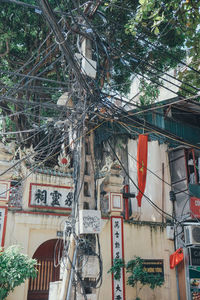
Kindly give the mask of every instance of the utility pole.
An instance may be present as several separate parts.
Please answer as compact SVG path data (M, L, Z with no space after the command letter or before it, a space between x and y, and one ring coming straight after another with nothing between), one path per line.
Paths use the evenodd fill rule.
M81 132L77 132L77 136L79 136L79 140L76 145L76 149L74 151L76 159L75 176L77 181L75 185L74 198L74 203L72 211L72 219L71 226L66 226L65 231L67 243L65 249L66 260L60 294L58 300L70 300L71 296L72 284L74 276L78 252L78 247L76 239L76 233L74 221L79 218L79 210L94 210L96 207L95 203L94 172L94 159L93 142L94 144L93 132L86 136L87 125L84 120L83 122L82 135ZM87 69L90 64L91 66L92 58L92 45L90 40L82 36L81 49L82 63L84 60L84 69L82 64L82 71L76 60L72 51L66 40L61 28L57 23L55 16L47 0L38 0L40 7L47 22L54 33L57 42L65 57L79 82L83 88L84 93L88 96L93 96L90 87L86 81ZM80 105L84 110L84 101L80 98ZM85 300L88 299L87 298L83 290Z
M80 171L78 181L79 193L77 206L76 210L79 218L79 210L95 210L95 196L94 179L95 181L94 174L94 138L92 133L86 135L87 129L87 123L84 121L82 133L82 137L80 139L80 149L78 155L80 158ZM81 54L83 57L83 59L88 59L92 60L92 44L88 39L84 38L81 42ZM72 274L73 276L72 269L69 276L69 273L66 279L66 282L63 281L67 290L67 295L66 300L70 300L72 287ZM73 242L70 254L73 253L73 262L74 260L73 268L75 265L77 260L78 252L77 247ZM83 293L85 299L87 299L85 294ZM63 300L66 298L61 298L58 300ZM84 235L81 236L84 237Z
M79 160L79 172L77 188L77 194L78 199L71 218L79 217L79 210L90 209L95 209L95 200L94 177L94 171L93 164L94 160L93 141L93 132L86 136L85 134L87 130L87 124L84 123L82 131L82 137L80 137L79 146L78 144L79 149L76 149ZM64 274L62 284L60 296L59 300L70 300L72 292L72 285L74 273L74 268L76 264L77 260L78 252L76 243L72 231L70 238L70 245L68 251L68 257ZM82 54L84 58L92 59L92 53L91 44L86 38L82 42Z

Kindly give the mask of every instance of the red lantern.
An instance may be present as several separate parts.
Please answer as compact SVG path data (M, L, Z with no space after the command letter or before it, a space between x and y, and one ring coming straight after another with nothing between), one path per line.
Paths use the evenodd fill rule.
M184 257L183 250L184 249L180 248L178 249L174 252L174 253L170 255L170 268L172 269L176 266L182 261Z

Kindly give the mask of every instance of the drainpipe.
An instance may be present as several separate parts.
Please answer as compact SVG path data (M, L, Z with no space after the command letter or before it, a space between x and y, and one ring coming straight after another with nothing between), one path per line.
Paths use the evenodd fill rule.
M180 297L179 282L178 273L177 267L175 267L176 271L176 278L177 288L177 292L178 300L181 300Z
M173 191L170 191L169 193L170 199L172 203L172 215L175 216L175 205L176 197ZM178 275L178 271L177 266L175 268L176 276L177 292L178 300L181 300L180 297L179 280ZM175 238L176 236L175 232L176 233L174 229L174 248L176 251L176 242Z

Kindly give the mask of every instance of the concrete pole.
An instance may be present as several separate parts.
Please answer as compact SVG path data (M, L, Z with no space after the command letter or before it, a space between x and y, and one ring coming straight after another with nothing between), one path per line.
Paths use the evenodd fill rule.
M63 275L63 277L61 287L61 291L59 296L59 300L65 300L67 295L68 290L70 282L70 276L72 271L72 267L70 262L74 261L75 242L73 235L71 233L69 249L68 253L69 257L70 258L67 258L65 269Z
M61 291L60 295L59 300L70 300L71 291L72 287L72 283L74 274L74 270L71 265L68 259L67 261L67 265L63 275L63 279L61 287ZM81 142L81 157L82 157L80 166L80 170L79 187L81 184L80 182L85 175L85 166L86 162L82 160L85 157L87 161L87 156L85 153L85 144L82 137ZM92 57L92 47L91 42L87 39L84 38L81 45L82 55L87 58L91 59ZM68 253L70 259L75 267L77 255L77 250L74 238L72 233L70 240L70 247ZM91 179L87 178L89 185L93 185L92 192L93 192L90 198L94 200L94 172L90 166L90 176L87 177L92 177ZM84 194L84 184L83 184L81 189L80 196L78 200L79 202L79 207L83 208L83 203L85 199ZM89 145L91 152L93 152L91 148L93 147L93 137L92 133L89 139ZM91 158L92 153L89 155ZM83 131L83 133L85 129L84 127ZM93 207L95 205L92 205L92 209ZM91 181L92 179L93 183Z

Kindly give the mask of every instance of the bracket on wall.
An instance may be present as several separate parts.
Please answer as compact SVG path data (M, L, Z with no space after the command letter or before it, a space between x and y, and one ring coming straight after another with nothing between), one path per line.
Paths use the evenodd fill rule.
M129 190L129 185L125 185L124 187L123 194L124 201L125 211L125 220L129 220L130 216L129 207L129 199L131 198L135 198L135 193L130 193Z

